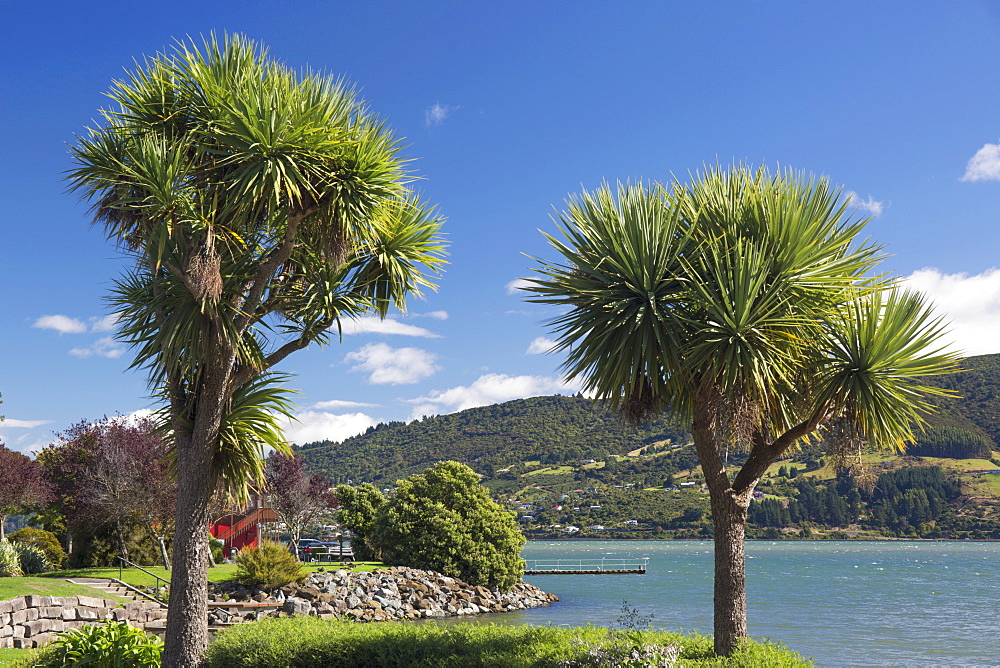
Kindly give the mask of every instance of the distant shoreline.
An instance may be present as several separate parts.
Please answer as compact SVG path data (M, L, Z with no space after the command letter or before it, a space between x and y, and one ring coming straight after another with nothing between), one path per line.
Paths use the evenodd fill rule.
M838 538L747 538L744 542L878 542L882 541L891 542L1000 542L1000 539L982 538L904 538L879 536L877 537ZM714 539L710 537L686 538L669 538L577 537L550 537L548 538L528 538L527 542L539 542L562 541L568 542L579 541L624 541L647 542L686 542L695 541L710 542Z

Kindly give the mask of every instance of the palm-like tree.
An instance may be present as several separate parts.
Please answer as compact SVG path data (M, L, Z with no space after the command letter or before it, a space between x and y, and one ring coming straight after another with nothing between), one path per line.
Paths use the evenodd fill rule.
M552 320L568 377L581 379L587 391L632 423L666 411L689 425L709 490L715 533L715 652L727 656L747 634L744 571L744 528L753 489L770 464L806 438L823 437L844 466L863 444L901 449L942 391L919 383L921 377L952 371L957 357L939 344L943 326L918 295L898 289L890 278L873 274L879 259L880 248L859 237L866 221L854 219L837 191L824 179L737 165L731 171L715 167L693 177L691 184L607 186L571 199L557 221L565 239L548 238L560 259L541 262L529 287L532 301L559 306L563 313ZM729 450L745 450L747 462L736 471L726 470Z
M382 316L425 288L442 263L441 219L412 195L397 139L343 81L311 72L297 73L270 59L262 47L236 36L197 45L185 43L144 61L109 91L116 108L102 111L103 122L76 140L70 186L94 204L95 219L134 259L131 269L117 282L110 299L121 322L120 337L135 349L134 365L148 370L152 387L165 398L165 424L173 441L179 487L165 664L195 666L207 643L206 590L208 503L219 486L238 497L263 476L262 445L284 447L276 416L288 413L287 397L270 370L288 355L314 342L325 343L342 319L372 313Z

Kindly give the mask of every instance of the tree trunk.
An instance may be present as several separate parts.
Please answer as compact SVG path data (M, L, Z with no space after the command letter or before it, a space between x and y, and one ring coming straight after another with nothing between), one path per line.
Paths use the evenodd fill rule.
M211 441L204 439L197 441L190 436L176 435L178 482L175 533L163 666L170 668L193 668L199 664L208 644L207 604L207 587L209 502L212 492L211 462L212 456Z
M127 540L122 522L118 521L115 526L116 530L115 532L119 543L119 547L121 554L125 561L131 564L130 556L128 552L127 544Z
M7 516L6 514L0 514L0 540L4 540L6 538L5 529L5 524Z
M696 408L692 425L692 435L702 470L709 490L714 528L714 648L717 655L728 657L747 635L744 540L746 518L754 485L735 491L727 473L717 438L718 416L708 398L702 397Z
M736 494L730 489L716 493L710 489L711 503L714 527L714 646L716 654L728 657L748 635L745 571L745 529L750 493Z
M164 536L158 533L153 526L147 524L147 528L153 538L157 543L159 547L161 559L165 570L170 571L171 569L170 562Z

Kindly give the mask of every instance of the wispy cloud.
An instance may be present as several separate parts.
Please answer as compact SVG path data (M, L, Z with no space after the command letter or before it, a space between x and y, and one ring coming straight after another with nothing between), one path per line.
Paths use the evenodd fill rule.
M52 420L22 420L7 418L0 422L0 429L5 428L15 428L30 429L47 424L51 424Z
M72 348L69 353L77 357L84 358L95 356L111 359L115 359L124 354L125 350L122 346L111 337L102 337L89 346Z
M108 332L113 331L118 322L117 316L112 315L101 317L90 317L91 327L90 331L95 332Z
M413 313L409 314L409 317L418 318L429 318L443 321L449 319L449 312L442 310L437 310L424 313Z
M376 420L364 413L335 414L326 412L309 410L294 414L295 420L291 421L286 419L281 422L281 426L288 441L297 444L302 444L326 440L338 442L350 437L363 433L370 427L377 424Z
M382 319L372 316L367 316L343 321L343 335L375 334L396 335L430 338L439 338L441 336L423 328L407 324L391 318Z
M88 327L86 323L80 320L63 315L56 314L42 316L35 321L32 326L36 328L54 330L62 334L78 334L88 332Z
M990 180L1000 180L1000 144L991 144L987 143L975 153L969 161L965 172L960 180L966 182L972 182Z
M448 105L443 105L438 102L425 110L425 125L428 127L439 126L455 111L461 107Z
M328 400L330 401L317 402L310 407L317 410L336 410L350 408L377 407L378 404L341 400Z
M1000 353L1000 339L997 335L1000 330L1000 268L993 268L976 275L969 275L965 273L946 274L935 268L926 268L914 272L905 278L906 284L924 293L936 306L938 313L950 321L950 337L958 349L969 355Z
M523 294L522 290L532 284L528 280L519 278L508 282L505 286L506 294L511 295L516 295Z
M554 340L544 337L537 337L532 340L527 349L526 354L532 355L539 354L545 354L551 352L556 344Z
M415 406L411 414L411 420L426 415L455 412L478 406L483 406L515 399L557 393L573 393L580 390L579 382L568 383L558 378L526 375L514 376L503 374L487 374L480 377L468 386L461 386L441 391L435 391L426 396L408 400Z
M871 216L876 217L880 216L883 212L885 207L884 202L875 200L871 195L867 199L863 199L852 191L847 193L847 202L849 206L853 206L860 210L868 212Z
M368 381L373 384L389 384L393 385L412 384L431 376L441 368L435 364L436 355L422 349L410 347L400 348L393 348L384 343L371 343L345 356L345 361L357 363L349 370L356 372L364 372L369 374Z

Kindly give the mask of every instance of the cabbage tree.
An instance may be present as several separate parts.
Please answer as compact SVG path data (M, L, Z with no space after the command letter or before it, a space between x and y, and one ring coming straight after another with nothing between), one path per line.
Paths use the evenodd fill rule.
M789 171L775 172L738 165L729 170L711 167L685 183L606 186L570 199L557 221L562 237L546 236L559 259L540 262L528 288L532 301L558 306L560 314L551 321L568 377L581 380L586 392L615 409L624 421L634 423L667 411L689 426L709 491L714 525L715 559L714 629L716 653L728 656L747 633L744 551L745 521L754 488L771 463L809 438L823 438L841 466L849 466L864 444L901 451L943 390L923 384L920 378L953 370L956 356L941 345L942 325L921 296L901 289L890 277L877 273L881 249L862 236L864 224L827 180ZM727 454L740 450L747 455L742 468L727 467Z
M314 343L326 343L343 319L371 314L382 316L427 286L442 262L441 220L411 193L398 139L343 80L312 72L297 72L270 58L264 48L240 36L177 44L173 50L146 58L112 85L99 123L74 142L70 186L93 204L95 219L130 258L130 267L116 283L110 299L120 324L119 337L135 351L133 366L147 369L151 385L161 397L179 479L170 604L164 663L173 666L195 666L207 644L206 589L208 507L217 490L245 500L250 485L262 480L264 444L287 452L277 419L290 411L287 393L271 370L290 354Z

